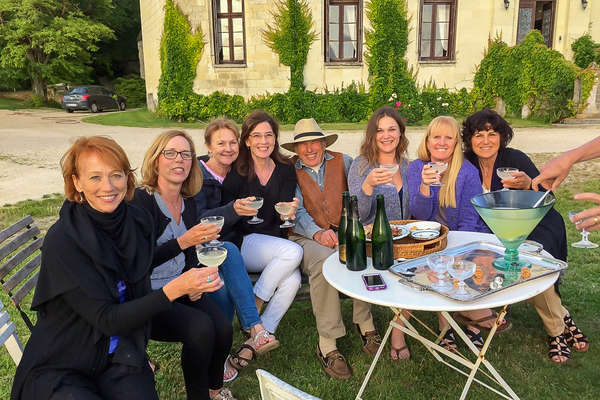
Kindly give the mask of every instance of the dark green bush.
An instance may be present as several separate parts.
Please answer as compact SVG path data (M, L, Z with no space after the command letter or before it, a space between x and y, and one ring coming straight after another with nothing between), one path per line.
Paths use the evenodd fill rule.
M146 92L145 81L137 75L129 75L126 77L119 77L113 82L113 86L116 93L127 98L127 106L131 108L136 107L142 107L146 106Z
M586 68L594 61L598 61L599 57L597 54L600 46L598 43L594 42L589 34L585 34L576 40L571 44L571 48L574 52L574 60L575 64L581 68Z

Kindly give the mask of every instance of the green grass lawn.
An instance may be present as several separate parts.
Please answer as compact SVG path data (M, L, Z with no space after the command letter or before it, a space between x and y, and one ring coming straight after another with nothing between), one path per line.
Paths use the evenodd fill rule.
M25 101L16 99L4 98L0 97L0 109L10 110L14 110L26 108Z
M554 365L547 356L546 334L536 313L527 303L519 303L512 307L510 318L514 325L510 331L496 337L486 356L521 398L526 399L597 399L600 392L598 369L600 362L600 276L598 269L600 250L576 249L569 246L569 268L566 272L561 290L563 302L579 326L591 341L590 350L584 354L573 352L571 359L566 365ZM354 376L346 381L332 380L324 374L315 355L315 347L318 339L310 301L296 301L282 321L277 332L282 347L263 356L242 371L239 376L229 387L238 399L261 399L254 369L263 368L296 387L324 399L353 399L357 392L370 364L371 358L361 351L359 338L352 326L352 301L346 298L341 304L348 334L337 342L339 347L354 368ZM422 346L412 339L408 339L412 356L410 360L393 362L389 359L387 346L363 397L367 399L442 399L459 397L466 378L436 362ZM180 364L180 344L151 342L149 348L150 357L161 366L156 376L160 399L186 399ZM31 214L42 225L51 223L56 217L61 201L60 196L51 196L41 201L28 201L0 208L0 227L4 227L24 215ZM15 368L6 350L2 348L0 352L0 398L8 398ZM558 190L557 209L564 217L569 209L583 209L586 205L572 200L573 188ZM387 308L372 306L378 330L383 334L392 315ZM12 319L18 327L19 337L25 342L30 334L17 312L9 306ZM469 394L468 399L497 398L475 383ZM600 192L600 180L594 179L577 186L577 190ZM569 244L581 237L571 223L566 220ZM419 317L435 325L436 317L434 313L418 313ZM242 339L236 324L234 346L240 345ZM600 233L596 232L590 235L591 240L600 243ZM2 293L0 298L4 304L8 304L8 298ZM463 353L467 350L464 345L459 348Z
M81 120L85 122L103 125L116 126L141 127L153 127L162 128L164 127L202 129L206 126L206 122L178 122L167 118L161 117L145 109L138 109L129 111L86 117ZM322 129L331 131L334 130L365 130L367 122L363 121L356 123L320 123ZM548 123L535 120L525 120L517 118L507 118L512 127L516 128L529 127L540 127L549 126ZM281 125L281 130L294 130L294 125L292 124ZM410 126L414 128L425 128L428 122L423 122L422 124ZM461 120L462 116L457 118Z

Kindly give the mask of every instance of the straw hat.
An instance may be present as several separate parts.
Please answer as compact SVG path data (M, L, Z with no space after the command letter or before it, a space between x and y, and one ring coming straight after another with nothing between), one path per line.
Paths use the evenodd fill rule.
M294 131L294 141L282 144L280 146L289 151L294 152L295 144L313 140L324 139L327 147L334 143L338 139L338 134L329 134L325 135L314 119L310 118L311 119L301 119L296 123Z

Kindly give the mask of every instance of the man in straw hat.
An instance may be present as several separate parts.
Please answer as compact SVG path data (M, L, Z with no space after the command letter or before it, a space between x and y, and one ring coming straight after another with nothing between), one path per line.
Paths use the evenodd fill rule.
M346 359L337 348L336 339L345 336L345 327L342 318L338 291L329 284L322 275L322 267L325 260L335 251L338 243L336 230L341 216L341 204L342 192L348 190L347 181L347 174L353 159L344 154L325 149L337 140L337 134L324 134L313 118L299 120L295 126L293 142L282 144L283 148L295 153L294 159L298 183L295 197L299 198L299 206L296 212L296 223L293 235L288 238L303 246L304 255L301 267L303 271L309 278L311 302L317 325L319 340L316 351L326 373L334 378L345 379L352 375L352 370ZM375 329L369 304L355 299L353 305L353 318L363 342L363 350L374 356L381 342L381 338Z

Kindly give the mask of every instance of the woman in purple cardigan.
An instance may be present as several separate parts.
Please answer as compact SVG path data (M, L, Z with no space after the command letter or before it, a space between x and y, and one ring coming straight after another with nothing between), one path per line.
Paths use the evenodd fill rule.
M490 232L469 201L472 197L482 192L482 186L478 171L470 162L464 159L460 139L460 126L454 118L446 116L439 116L432 120L418 148L418 158L409 165L408 172L409 208L414 219L437 221L448 226L450 230ZM497 316L492 310L486 309L460 313L454 318L467 324L466 334L477 347L481 348L484 343L479 330L489 330ZM441 343L450 350L456 349L453 331L450 329ZM428 162L447 162L447 169L439 175ZM512 323L505 321L497 328L497 334L511 327ZM438 312L440 328L444 328L446 321ZM441 182L441 186L431 186L435 182Z

